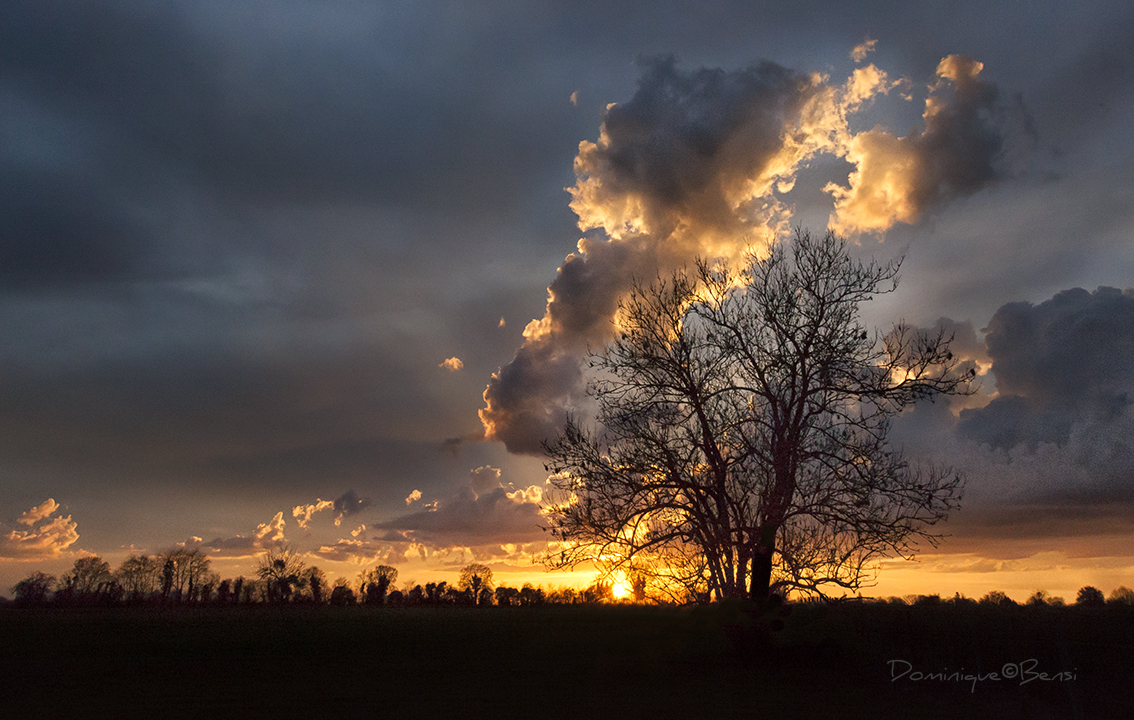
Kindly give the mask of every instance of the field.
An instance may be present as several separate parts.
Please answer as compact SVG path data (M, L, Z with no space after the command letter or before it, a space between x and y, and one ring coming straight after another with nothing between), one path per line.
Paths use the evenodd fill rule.
M846 605L795 605L783 629L765 641L739 608L664 608L621 606L552 606L529 608L249 608L173 610L134 609L0 610L0 674L4 687L0 716L12 718L415 718L959 718L1134 718L1134 613L1125 608Z

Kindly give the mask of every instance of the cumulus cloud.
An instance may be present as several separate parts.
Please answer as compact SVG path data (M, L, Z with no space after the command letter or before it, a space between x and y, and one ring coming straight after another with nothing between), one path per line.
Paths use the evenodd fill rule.
M77 524L70 515L51 517L59 510L59 506L54 499L49 499L40 505L32 508L18 517L18 523L28 526L27 530L14 529L0 537L0 558L13 559L40 559L58 557L78 540Z
M292 511L292 515L296 518L298 524L301 529L307 529L312 516L316 513L325 510L334 508L334 502L317 499L315 503L311 504L295 506Z
M459 358L454 356L447 359L440 363L439 366L451 372L456 372L460 370L464 367L464 363Z
M984 329L984 343L975 342L968 325L959 323L953 352L987 370L985 389L973 400L976 406L944 408L921 405L895 423L896 435L914 456L953 466L967 477L965 504L948 525L950 550L1025 554L1053 548L1079 554L1090 552L1099 537L1127 537L1134 510L1134 366L1134 291L1102 287L1092 293L1080 288L1066 290L1037 305L1021 301L1002 306ZM1001 549L981 550L984 541Z
M285 532L286 522L283 511L281 511L276 513L272 519L265 523L258 524L254 532L249 535L239 535L227 538L219 537L206 541L199 537L191 537L181 545L188 547L199 547L214 556L238 558L257 555L267 548L286 542Z
M1077 428L1092 427L1096 433L1130 420L1134 386L1134 290L1099 287L1093 294L1080 288L1063 291L1039 305L1021 302L1001 306L985 329L987 349L999 395L985 407L962 412L961 433L999 449L1046 442L1066 445Z
M414 489L405 500L407 506L418 500L420 500L422 496L421 490Z
M827 185L837 205L830 226L842 232L882 231L896 222L914 222L932 205L975 190L994 179L990 161L1000 143L988 116L996 90L977 78L981 63L953 55L942 61L924 113L925 131L898 139L879 129L853 135L847 117L900 84L874 65L856 68L844 83L834 83L821 74L804 74L767 62L742 70L705 69L683 73L671 57L647 62L635 95L626 103L607 106L597 141L581 141L575 163L576 184L569 189L580 229L592 233L578 242L577 252L567 256L550 285L545 314L524 328L524 341L511 362L493 375L485 391L481 418L487 439L503 441L510 452L540 454L542 442L555 434L567 414L585 403L580 363L587 350L608 341L618 304L636 278L647 280L701 257L734 258L790 228L791 210L781 196L793 189L799 169L819 153L843 157L854 165L849 187Z
M470 487L477 496L483 495L501 486L500 482L501 472L499 468L488 466L483 466L470 471L471 478Z
M850 53L850 57L856 62L860 63L864 61L869 53L874 51L878 40L867 38L864 42L855 47Z
M40 505L32 508L23 514L18 518L17 523L33 526L38 522L52 515L58 510L59 506L54 499L50 498Z
M841 153L855 168L850 175L848 188L831 182L825 189L836 201L829 227L838 233L883 232L896 222L913 223L929 208L954 197L970 194L992 183L999 176L993 162L1005 141L994 119L997 91L995 86L978 78L984 64L964 56L952 55L941 60L923 113L924 131L898 138L880 127L854 135Z

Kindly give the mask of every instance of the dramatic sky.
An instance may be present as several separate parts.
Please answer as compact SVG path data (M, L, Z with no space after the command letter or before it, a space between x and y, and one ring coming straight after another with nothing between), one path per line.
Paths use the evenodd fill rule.
M1069 596L1081 585L1134 585L1134 88L1134 6L1122 1L1020 5L1006 2L482 2L41 0L0 4L0 594L31 570L60 571L88 552L117 563L128 553L200 545L224 575L249 574L262 547L286 541L336 576L382 561L400 567L402 580L452 579L467 561L488 562L502 580L538 579L543 470L538 445L568 410L586 410L580 359L605 341L611 315L628 283L709 255L734 257L797 225L846 234L863 257L905 258L899 291L865 309L870 324L944 325L956 334L955 350L981 370L978 395L915 408L896 422L893 435L915 459L951 463L969 477L963 509L940 528L951 536L915 564L887 564L874 594L1005 590L1019 598L1038 588ZM550 576L543 583L578 583L583 577Z

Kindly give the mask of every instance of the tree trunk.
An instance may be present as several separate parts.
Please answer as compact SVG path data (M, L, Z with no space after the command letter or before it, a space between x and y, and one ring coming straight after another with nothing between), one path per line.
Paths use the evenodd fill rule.
M772 570L772 562L774 551L774 546L761 543L754 550L752 561L751 581L749 599L762 605L768 600Z

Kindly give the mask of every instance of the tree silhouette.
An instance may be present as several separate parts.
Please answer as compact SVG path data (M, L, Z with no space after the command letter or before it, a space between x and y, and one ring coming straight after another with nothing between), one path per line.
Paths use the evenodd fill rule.
M356 600L355 595L349 584L348 580L344 578L340 578L336 581L330 597L330 604L333 606L348 606L356 604Z
M161 573L162 563L155 557L143 554L139 555L130 554L121 564L115 572L115 577L130 600L137 602L143 600L158 590L161 580Z
M520 591L514 588L504 586L500 586L495 589L494 596L496 604L503 607L511 606L519 604L519 599Z
M266 601L270 603L286 603L290 601L294 587L300 583L305 564L296 550L290 547L281 546L267 551L258 560L257 574L265 584Z
M486 564L472 563L462 569L458 583L460 589L469 591L472 595L472 604L477 604L480 599L481 590L486 589L491 591L493 586L493 572Z
M380 565L359 574L360 590L366 603L370 605L380 605L384 603L388 593L397 581L398 572L396 568L386 565Z
M75 561L71 569L60 578L60 592L63 596L64 602L75 602L81 604L90 604L96 600L100 592L106 588L113 580L109 564L100 557L92 555L80 558Z
M870 334L859 322L859 304L894 289L900 263L864 264L852 259L845 241L829 233L820 239L798 230L789 250L782 242L741 270L699 261L696 272L678 272L649 286L637 285L619 310L617 338L591 362L597 373L589 385L599 407L596 430L569 419L562 433L545 447L552 486L551 531L564 544L546 560L552 569L596 561L602 569L654 568L659 583L678 583L692 593L765 600L771 592L794 590L820 596L827 587L858 589L870 576L871 561L885 555L909 556L917 539L937 540L927 529L955 508L962 480L946 468L916 469L889 442L890 419L914 402L942 394L965 393L973 373L948 351L948 337L899 325L886 335Z
M52 590L58 582L55 576L36 571L17 583L12 589L16 603L23 606L34 606L46 604Z
M1105 599L1101 590L1092 586L1085 586L1079 589L1076 599L1076 605L1091 607L1100 607L1105 605Z

